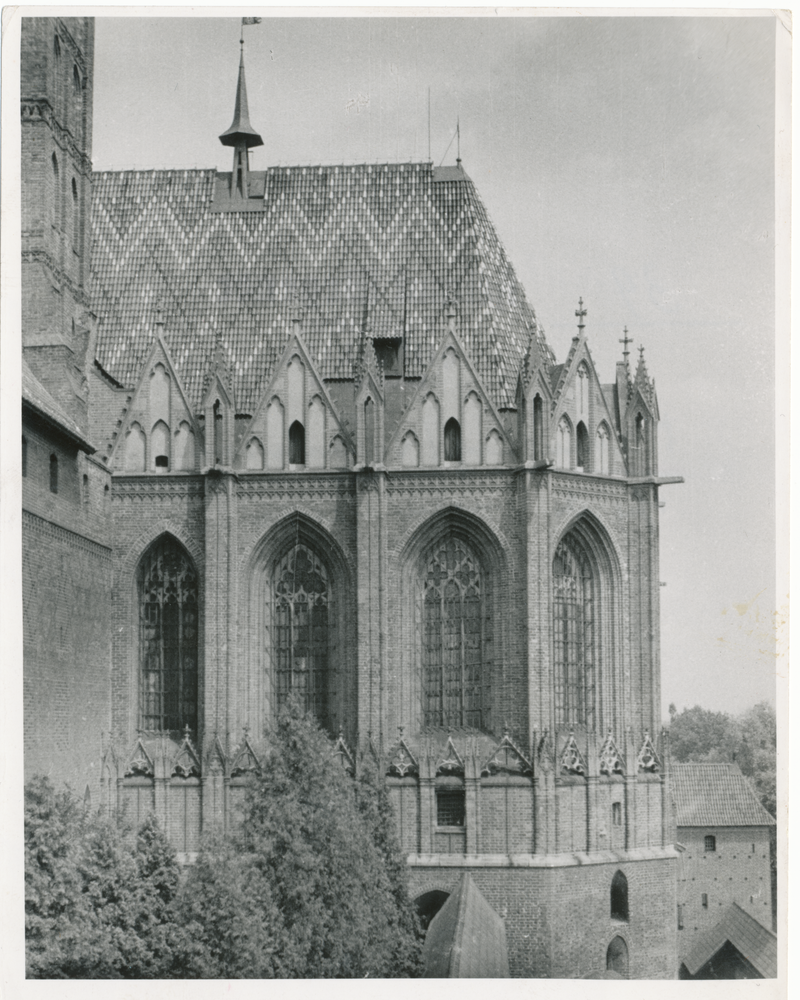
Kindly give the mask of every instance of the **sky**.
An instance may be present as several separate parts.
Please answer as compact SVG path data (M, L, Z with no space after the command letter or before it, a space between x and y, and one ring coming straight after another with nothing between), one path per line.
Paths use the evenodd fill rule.
M775 589L775 220L774 197L775 22L772 17L553 17L268 18L244 29L250 119L265 144L252 152L251 169L291 164L427 161L429 157L428 92L430 87L430 159L454 164L458 121L463 167L473 179L559 361L563 361L575 331L577 298L585 300L588 343L602 381L612 381L624 325L644 355L659 394L659 474L685 477L685 484L661 487L662 705L694 706L736 713L775 695L775 639L789 598ZM117 18L96 20L93 157L95 170L208 167L231 170L231 152L217 138L231 123L238 64L239 18Z

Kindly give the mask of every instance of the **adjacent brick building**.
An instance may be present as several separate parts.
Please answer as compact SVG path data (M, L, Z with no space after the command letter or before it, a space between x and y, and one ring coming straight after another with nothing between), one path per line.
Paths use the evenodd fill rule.
M23 150L29 219L23 281L26 362L58 411L36 443L37 462L74 421L67 464L88 478L88 503L74 490L72 534L48 541L26 528L26 767L65 777L134 819L154 810L184 854L196 852L203 829L234 822L248 772L262 765L275 713L293 691L330 732L345 768L357 769L362 753L376 753L385 769L419 907L429 920L466 874L505 922L511 975L579 978L608 970L630 977L672 978L677 975L676 884L668 746L660 728L658 517L660 479L657 458L658 404L642 355L631 369L627 349L608 383L595 371L580 305L577 335L563 364L555 358L466 170L422 163L249 169L247 150L263 142L249 121L242 62L232 126L219 138L233 150L233 169L90 173L91 21L37 18L23 21ZM39 583L63 568L68 634L56 644L42 632L49 600ZM31 516L62 522L40 502L43 486L24 494ZM78 75L63 92L65 49ZM85 627L96 642L73 643Z
M734 904L772 932L772 899L770 857L770 837L776 822L760 803L751 786L735 763L675 763L672 769L679 851L678 872L678 936L679 958L682 962L690 955L701 937L712 930Z

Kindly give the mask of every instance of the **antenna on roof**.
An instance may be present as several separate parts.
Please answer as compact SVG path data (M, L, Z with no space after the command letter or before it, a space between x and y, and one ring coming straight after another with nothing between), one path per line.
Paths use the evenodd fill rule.
M431 89L429 85L428 90L428 160L430 163L432 159L431 154Z
M460 149L460 116L457 116L457 158L456 163L459 168L461 164Z

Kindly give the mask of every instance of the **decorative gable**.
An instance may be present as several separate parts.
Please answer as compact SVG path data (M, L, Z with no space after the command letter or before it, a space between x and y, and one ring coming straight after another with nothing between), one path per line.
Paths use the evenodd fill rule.
M626 470L624 457L612 410L600 383L585 337L582 333L573 339L567 360L559 372L553 395L550 441L557 467L604 475L624 475Z
M162 326L159 320L157 324L157 334L145 363L141 370L138 384L132 396L109 457L110 468L117 473L164 473L178 471L193 471L199 468L203 445L203 434L192 410L162 334Z
M247 471L278 470L293 468L323 469L352 467L355 451L351 437L343 425L336 408L304 345L297 320L292 333L240 442L236 458L236 467Z
M482 466L511 464L516 461L516 450L455 329L455 306L448 302L448 329L433 359L386 449L386 464L390 467Z

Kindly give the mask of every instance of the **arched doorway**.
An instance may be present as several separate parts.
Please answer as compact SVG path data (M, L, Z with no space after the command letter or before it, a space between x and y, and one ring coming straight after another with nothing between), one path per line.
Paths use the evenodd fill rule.
M449 894L441 890L432 890L423 894L415 899L415 903L422 930L426 932L431 922L449 897Z
M608 946L606 960L606 969L617 973L627 978L628 974L628 951L626 943L622 937L616 936L612 940Z

